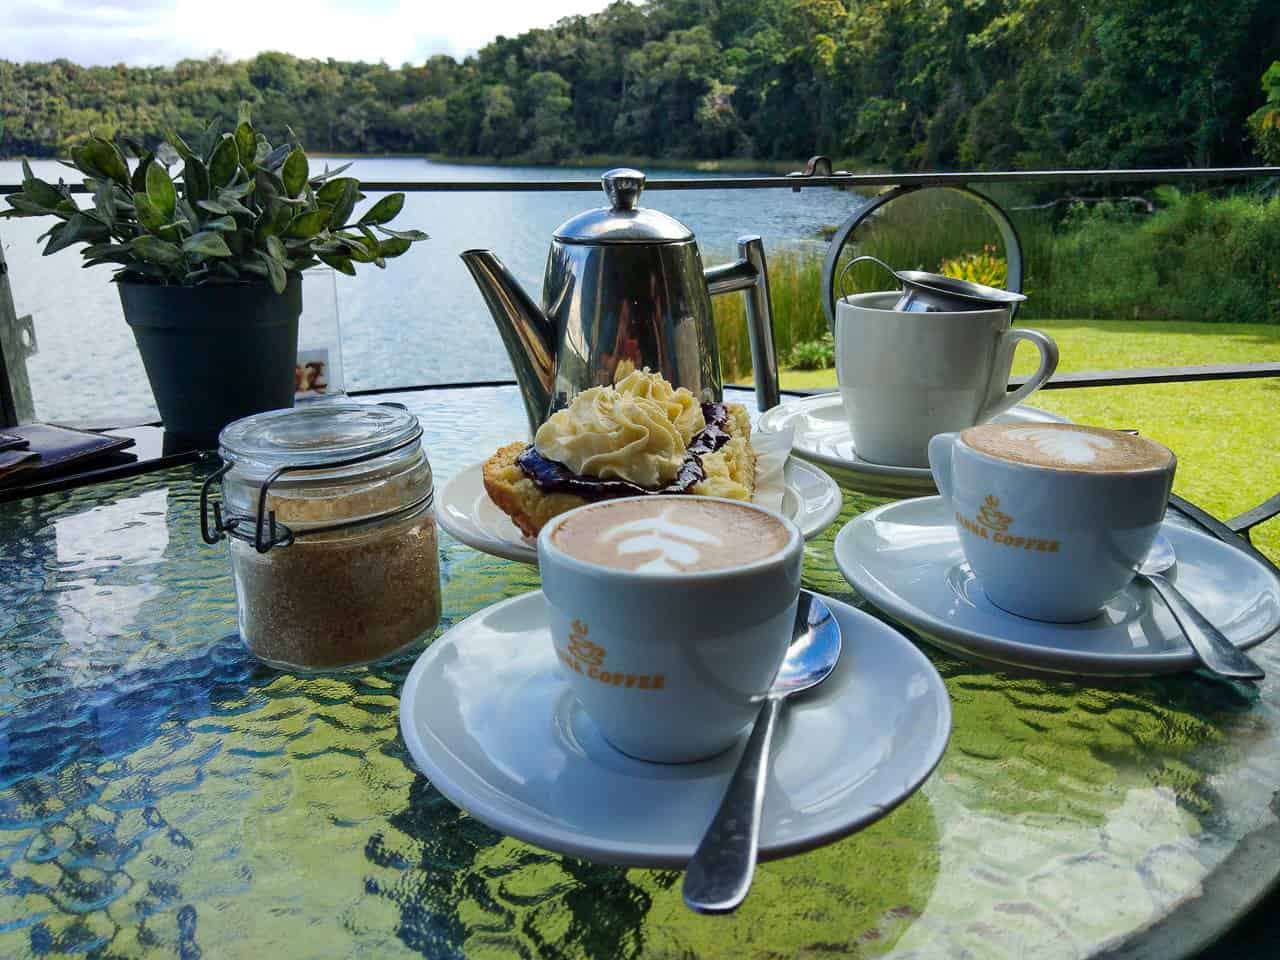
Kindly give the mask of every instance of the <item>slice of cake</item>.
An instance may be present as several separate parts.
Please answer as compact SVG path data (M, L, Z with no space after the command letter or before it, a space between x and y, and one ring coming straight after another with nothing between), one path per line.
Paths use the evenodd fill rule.
M756 456L750 444L750 423L745 406L729 403L700 403L686 388L674 388L658 374L646 370L631 372L613 385L587 389L540 427L532 444L514 443L501 447L483 466L484 485L491 499L525 534L533 537L550 518L588 502L626 496L679 493L751 500L755 487Z

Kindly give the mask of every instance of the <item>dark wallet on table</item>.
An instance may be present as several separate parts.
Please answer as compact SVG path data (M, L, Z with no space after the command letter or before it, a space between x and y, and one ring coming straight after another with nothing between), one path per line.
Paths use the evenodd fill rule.
M36 483L90 465L92 461L133 445L132 438L110 436L47 424L26 424L0 430L0 488Z

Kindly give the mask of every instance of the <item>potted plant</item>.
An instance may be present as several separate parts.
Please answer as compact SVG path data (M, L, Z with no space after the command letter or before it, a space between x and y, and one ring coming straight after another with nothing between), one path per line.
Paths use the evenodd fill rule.
M227 422L250 413L293 405L298 318L302 307L300 272L321 263L353 276L357 262L381 266L427 236L419 230L395 230L386 226L403 208L404 193L386 195L353 220L356 204L365 198L357 179L340 175L350 164L312 176L306 154L296 142L273 147L252 125L247 104L241 104L239 122L232 131L207 130L195 150L173 131L153 152L131 139L94 137L73 149L67 165L82 172L93 206L81 208L61 180L56 186L35 177L25 160L22 192L10 196L1 217L53 216L58 220L45 235L44 256L81 243L86 267L111 263L126 319L132 329L166 430L207 441ZM126 153L137 161L131 170Z

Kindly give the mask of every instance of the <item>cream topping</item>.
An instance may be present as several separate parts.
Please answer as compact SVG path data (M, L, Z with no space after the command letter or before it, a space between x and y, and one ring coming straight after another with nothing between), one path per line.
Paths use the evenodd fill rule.
M684 462L689 441L706 426L698 399L686 388L675 389L659 375L646 370L630 372L613 386L591 388L575 397L568 407L552 415L535 433L534 446L542 456L562 463L574 473L606 479L623 479L646 488L656 488L672 481Z

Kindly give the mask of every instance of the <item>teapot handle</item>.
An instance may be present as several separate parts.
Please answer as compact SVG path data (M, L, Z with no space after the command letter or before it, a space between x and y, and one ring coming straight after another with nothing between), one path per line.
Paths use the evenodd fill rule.
M772 314L766 260L762 240L760 236L745 236L738 239L739 260L707 269L703 272L711 296L738 291L746 292L745 310L749 336L758 407L762 412L780 404L778 365L773 333Z

